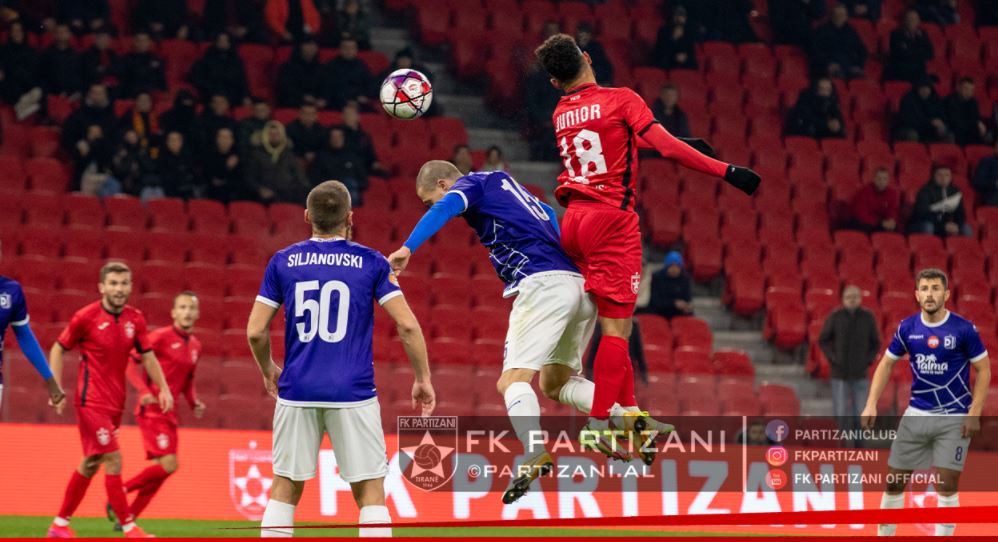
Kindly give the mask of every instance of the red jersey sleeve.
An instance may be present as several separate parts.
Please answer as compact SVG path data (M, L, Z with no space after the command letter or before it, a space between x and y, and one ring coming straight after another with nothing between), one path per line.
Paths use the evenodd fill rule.
M140 371L138 365L134 363L127 364L126 375L128 381L137 391L140 397L147 395L155 395L147 384L144 376L144 371Z
M643 135L654 123L658 122L644 100L635 92L628 88L620 88L620 97L622 101L621 111L623 114L624 120L633 131L639 136Z
M146 321L144 317L141 313L137 312L135 318L135 343L134 348L140 355L152 351L153 347L149 335Z
M74 314L66 328L59 335L57 342L64 350L70 350L76 347L81 340L89 323L89 318L81 311Z

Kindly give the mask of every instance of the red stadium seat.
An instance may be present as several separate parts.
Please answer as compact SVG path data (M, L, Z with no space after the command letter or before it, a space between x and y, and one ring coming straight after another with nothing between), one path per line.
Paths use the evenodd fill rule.
M673 318L670 322L677 347L688 346L703 348L709 352L712 346L712 334L709 327L706 322L695 317L685 316Z
M758 390L759 398L763 405L764 415L796 416L800 414L800 402L793 388L784 385L774 384L761 384Z
M141 201L137 198L126 196L114 196L103 200L104 207L106 212L108 225L132 229L133 230L144 230L149 220L145 210L142 206Z
M175 232L188 230L190 221L183 200L176 198L162 198L148 201L145 205L147 212L151 218L151 228L154 230Z
M722 375L743 376L750 378L754 376L755 372L753 364L747 353L740 350L721 350L713 353L713 362L717 373Z
M182 263L186 261L189 250L191 246L191 239L190 234L183 232L174 232L152 231L145 234L143 238L147 249L147 256L149 260L156 261L176 263Z
M63 197L63 204L66 211L67 222L70 228L91 229L102 229L105 222L105 211L99 199L95 197L78 194L72 194Z
M727 286L725 291L724 300L736 314L746 317L751 317L764 306L764 277L761 271L755 271L750 268L728 275Z

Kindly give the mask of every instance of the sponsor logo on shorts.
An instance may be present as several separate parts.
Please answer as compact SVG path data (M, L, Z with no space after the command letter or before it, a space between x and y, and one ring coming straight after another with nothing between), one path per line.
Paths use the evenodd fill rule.
M269 492L273 482L272 467L272 454L270 450L258 450L256 441L251 441L247 449L230 449L229 454L229 485L231 500L237 511L249 520L256 521L262 519L269 497Z
M169 436L164 433L161 433L156 436L156 441L157 445L161 450L165 450L169 447L170 441Z
M427 417L401 416L397 418L398 440L400 455L400 467L404 479L414 486L425 491L433 491L441 488L448 484L456 472L457 464L455 451L458 443L458 418L454 416L433 416Z
M940 375L945 374L948 370L948 362L939 362L934 354L927 355L919 353L915 355L915 363L917 372L921 375Z
M939 338L935 336L930 336L927 341L927 345L931 348L936 349L939 345Z
M639 273L634 273L631 278L631 288L633 293L637 294L639 290L641 277Z
M111 433L105 428L101 427L96 431L96 435L98 443L102 446L106 446L110 441L111 437Z

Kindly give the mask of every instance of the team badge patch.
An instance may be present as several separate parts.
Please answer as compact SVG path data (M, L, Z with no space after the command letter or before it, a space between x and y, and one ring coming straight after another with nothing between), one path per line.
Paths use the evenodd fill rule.
M110 432L105 428L101 427L96 431L96 435L98 442L101 446L105 446L110 443L111 436Z
M639 290L641 277L639 273L635 273L631 278L631 286L633 294L637 294Z
M948 335L944 337L944 348L948 350L952 350L956 349L956 337L952 335Z
M168 448L169 444L169 436L163 433L159 433L156 438L157 445L159 448L164 450Z
M933 335L929 337L927 341L927 345L931 348L936 349L939 345L939 338Z
M130 339L134 338L135 332L135 327L134 323L130 322L126 322L124 326L126 337Z
M0 296L0 309L10 309L12 305L12 299L10 295L11 294L3 293Z

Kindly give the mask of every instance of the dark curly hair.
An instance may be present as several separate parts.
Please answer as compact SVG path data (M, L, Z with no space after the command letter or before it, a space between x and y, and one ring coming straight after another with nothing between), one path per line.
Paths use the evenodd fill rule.
M571 82L578 76L584 65L584 58L573 37L560 33L550 37L535 50L535 54L543 68L555 79L563 84Z

